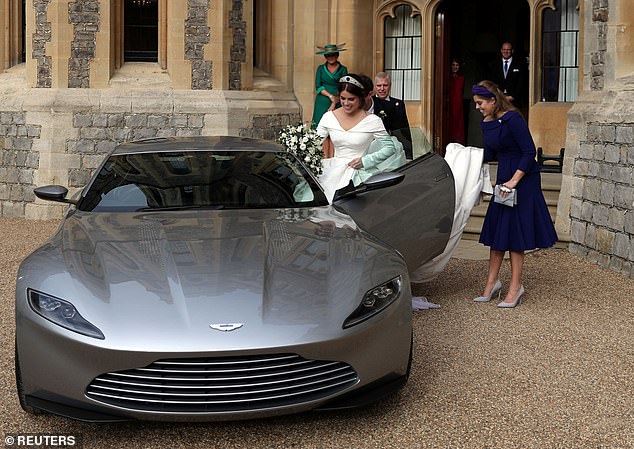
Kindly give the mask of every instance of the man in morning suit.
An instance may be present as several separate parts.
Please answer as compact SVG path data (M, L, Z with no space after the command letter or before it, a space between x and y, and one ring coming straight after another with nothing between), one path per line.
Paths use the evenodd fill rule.
M376 74L374 82L374 97L372 97L374 104L372 112L381 118L387 131L396 137L403 145L403 149L408 160L413 159L412 141L410 127L404 101L390 96L391 86L391 79L389 74L385 72L380 72Z
M523 107L526 87L526 68L519 58L513 58L513 44L505 41L500 49L501 58L494 61L487 67L487 79L492 81L499 86L502 91L515 107Z
M513 45L509 42L504 42L500 48L501 58L494 61L488 66L486 78L496 83L511 102L517 107L522 107L524 103L525 97L526 68L519 58L513 57Z
M368 93L365 100L365 110L379 116L389 134L395 136L402 143L406 158L412 159L412 151L411 136L409 128L409 124L404 107L403 102L392 97L390 101L376 96L374 84L371 78L361 73L360 77L365 89ZM400 105L403 109L402 113L397 109Z

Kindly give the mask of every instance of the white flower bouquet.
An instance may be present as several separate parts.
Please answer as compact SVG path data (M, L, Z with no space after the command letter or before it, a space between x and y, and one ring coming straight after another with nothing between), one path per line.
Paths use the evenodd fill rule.
M315 131L305 124L298 125L288 125L281 130L278 137L278 142L282 144L290 153L293 153L316 177L322 173L322 160L324 155L322 148L322 139Z

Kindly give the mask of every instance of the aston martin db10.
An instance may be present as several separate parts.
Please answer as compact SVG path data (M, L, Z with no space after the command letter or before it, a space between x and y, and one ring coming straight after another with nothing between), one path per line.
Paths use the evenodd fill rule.
M21 263L16 282L16 387L22 409L32 413L49 412L84 421L155 420L188 421L247 419L313 410L361 406L399 388L407 380L412 358L411 290L407 271L443 252L451 229L454 204L453 175L443 159L432 153L424 155L393 172L376 174L362 184L338 191L330 205L317 180L295 157L278 144L260 140L232 137L158 138L122 144L107 155L86 186L71 197L64 186L45 186L34 189L38 199L68 203L65 215L54 235Z

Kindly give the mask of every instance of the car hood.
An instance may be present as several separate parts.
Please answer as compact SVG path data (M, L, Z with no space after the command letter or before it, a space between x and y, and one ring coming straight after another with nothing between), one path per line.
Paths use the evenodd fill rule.
M151 346L165 350L198 350L209 345L209 340L228 348L252 347L255 341L266 347L323 338L341 327L343 320L357 307L366 290L407 271L402 258L394 251L359 230L352 219L329 206L308 209L212 211L193 211L107 214L76 211L65 220L55 237L23 263L20 276L23 285L72 302L82 316L104 332L107 345L134 347L136 339L145 351ZM231 333L209 327L216 324L233 324L242 326Z

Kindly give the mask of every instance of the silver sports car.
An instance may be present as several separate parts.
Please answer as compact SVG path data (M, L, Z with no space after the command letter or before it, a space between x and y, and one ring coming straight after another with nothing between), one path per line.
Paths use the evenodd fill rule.
M452 224L454 203L453 175L443 158L427 153L395 172L376 174L363 184L341 190L330 205L316 180L292 154L272 142L233 137L157 138L120 145L108 155L86 187L71 199L62 185L36 188L38 198L70 204L66 215L54 236L21 263L16 284L16 386L22 408L31 413L48 412L86 421L147 420L231 420L363 405L403 386L408 376L412 355L411 297L408 270L444 251Z

